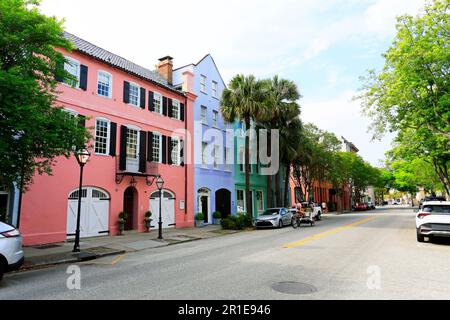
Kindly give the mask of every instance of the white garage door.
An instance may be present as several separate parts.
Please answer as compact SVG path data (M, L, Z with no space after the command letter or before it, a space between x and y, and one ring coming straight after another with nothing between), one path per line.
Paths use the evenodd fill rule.
M82 188L80 224L80 237L87 237L104 236L108 234L109 226L109 204L110 200L106 192L100 190L95 188ZM70 194L68 202L67 217L67 237L70 239L74 238L74 235L76 231L78 200L78 189Z
M175 221L175 200L174 196L171 192L164 190L161 203L161 216L163 224L162 227L165 228L173 228ZM159 205L160 201L159 196L159 191L155 191L151 196L150 201L150 209L152 213L152 217L153 221L152 223L156 229L158 228L159 216Z

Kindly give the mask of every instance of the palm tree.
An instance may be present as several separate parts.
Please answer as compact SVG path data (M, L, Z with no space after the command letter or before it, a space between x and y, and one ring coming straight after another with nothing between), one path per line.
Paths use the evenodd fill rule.
M265 84L269 89L270 96L266 98L269 106L270 116L267 120L260 124L268 130L275 129L280 129L280 159L286 167L286 176L288 176L288 170L290 170L291 159L295 156L294 150L297 148L293 145L301 140L295 137L301 125L299 121L300 107L297 102L301 97L296 84L292 81L275 76L271 79L265 80ZM276 206L281 206L280 176L277 172L276 177L275 191L276 197ZM268 202L268 206L272 206L271 188L272 184L272 176L267 175ZM287 202L287 191L288 179L285 179L285 187L284 206ZM271 144L270 138L270 134L268 144Z
M223 91L221 101L221 113L224 120L231 123L237 120L244 121L246 130L250 130L251 120L258 121L263 121L268 117L267 108L267 88L263 82L257 79L252 75L247 76L241 75L236 75L231 81L228 88ZM253 217L250 189L250 158L249 149L250 143L249 138L249 134L246 134L245 141L245 173L246 195L246 210L249 215Z

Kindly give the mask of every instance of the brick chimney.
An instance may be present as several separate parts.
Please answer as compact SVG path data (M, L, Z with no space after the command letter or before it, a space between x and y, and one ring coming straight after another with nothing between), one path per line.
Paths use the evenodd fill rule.
M173 84L173 58L169 56L165 56L165 57L159 59L159 62L156 67L157 67L159 74L167 80L169 84Z

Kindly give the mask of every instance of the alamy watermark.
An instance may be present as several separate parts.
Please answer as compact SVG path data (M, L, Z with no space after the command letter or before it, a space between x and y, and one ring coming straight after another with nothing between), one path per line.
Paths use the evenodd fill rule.
M66 272L69 276L66 281L66 287L70 290L81 290L81 270L79 266L75 265L71 265L67 268Z

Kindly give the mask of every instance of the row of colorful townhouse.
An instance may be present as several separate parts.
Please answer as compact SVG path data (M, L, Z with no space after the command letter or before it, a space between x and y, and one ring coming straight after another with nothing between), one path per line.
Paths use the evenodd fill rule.
M79 117L81 122L92 131L91 157L84 169L81 216L81 237L93 237L118 234L118 215L122 210L127 213L126 230L146 231L144 219L146 211L151 211L155 220L159 212L159 192L154 180L160 175L164 181L161 206L163 228L178 228L193 227L196 213L203 212L206 223L212 223L214 211L219 211L223 217L245 211L246 203L243 141L245 137L242 123L225 123L220 112L220 98L226 85L211 55L206 55L197 63L173 69L173 59L169 56L160 59L155 71L147 69L66 32L64 36L73 42L73 52L62 51L67 59L64 68L77 79L76 83L60 83L57 105L62 106L69 116ZM79 167L75 159L58 158L52 175L35 175L32 186L23 194L20 207L17 187L0 189L0 219L19 226L24 238L25 246L65 241L74 237L78 202ZM250 177L251 200L253 215L257 216L267 208L267 177L260 174L260 166L252 163ZM289 204L298 201L292 180L289 186ZM315 192L315 201L318 194L329 194L330 185ZM285 182L272 180L273 185Z

